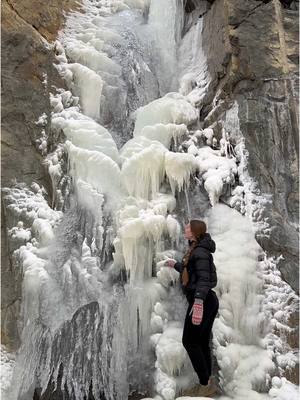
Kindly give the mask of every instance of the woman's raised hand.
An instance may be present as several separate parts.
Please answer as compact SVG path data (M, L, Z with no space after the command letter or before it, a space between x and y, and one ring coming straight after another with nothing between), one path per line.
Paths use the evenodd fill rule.
M169 266L167 267L173 268L176 262L176 260L172 259L168 259L167 261L166 259L165 266Z

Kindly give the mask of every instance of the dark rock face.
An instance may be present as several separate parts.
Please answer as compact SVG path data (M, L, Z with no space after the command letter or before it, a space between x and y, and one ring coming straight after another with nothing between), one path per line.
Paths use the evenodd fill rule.
M35 182L44 187L51 198L51 188L50 179L43 163L43 158L38 149L37 139L41 138L43 128L48 136L50 132L50 109L49 92L55 93L55 87L64 87L64 83L60 78L53 64L55 61L54 54L47 40L55 39L58 29L63 23L63 12L76 4L75 0L54 1L46 3L39 0L26 0L21 2L13 0L3 0L2 5L2 22L1 26L2 38L2 87L4 95L2 97L2 129L1 142L2 174L1 178L3 187L11 186L15 181L24 182L30 185ZM18 332L16 321L19 311L19 303L21 295L21 274L11 257L13 249L7 238L7 230L13 226L11 220L7 216L7 211L3 203L1 210L2 218L1 243L2 311L2 326L3 342L10 347L14 348L18 346ZM35 123L44 112L47 116L47 122L45 126L39 126Z
M214 2L209 11L204 17L203 44L207 59L210 75L210 86L207 97L201 111L205 126L213 125L217 131L222 125L233 135L232 127L239 129L245 140L245 147L249 153L248 164L249 173L258 184L258 188L261 194L272 195L272 204L265 208L266 215L272 228L269 237L258 235L257 239L269 255L283 255L284 259L279 265L283 278L291 285L294 290L298 291L298 232L296 227L298 220L298 89L298 21L297 2L290 2L289 8L284 8L279 0L250 2L252 1L225 0ZM238 111L235 115L234 120L228 121L230 112L234 104ZM212 111L212 102L217 106Z
M212 126L217 136L221 137L222 129L228 132L230 140L234 143L238 137L243 136L248 154L248 171L251 178L257 182L257 193L272 200L265 205L263 216L271 228L268 234L257 232L257 240L269 256L283 256L278 265L283 278L295 291L299 293L299 240L298 221L299 199L298 162L299 158L298 119L298 15L299 3L295 1L281 1L277 0L261 1L216 0L203 18L203 48L207 58L209 73L209 88L200 113L204 127ZM288 342L293 350L299 346L298 332L295 328L295 317L291 316L289 325L292 329ZM298 384L298 366L287 372L287 378Z
M258 241L269 254L278 255L282 254L284 258L279 265L283 278L291 285L294 290L298 291L298 234L297 230L298 206L298 174L297 170L298 160L297 151L298 147L296 135L297 131L296 112L297 103L295 86L297 82L292 78L264 82L260 88L251 91L251 98L243 94L238 96L240 127L245 137L246 148L250 150L249 157L249 173L254 176L262 193L272 194L272 203L267 213L271 230L269 238L257 236Z

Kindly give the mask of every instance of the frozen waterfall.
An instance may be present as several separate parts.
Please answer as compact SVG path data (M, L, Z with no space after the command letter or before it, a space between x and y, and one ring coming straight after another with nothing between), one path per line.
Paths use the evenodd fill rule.
M83 10L69 14L66 26L55 45L58 67L70 90L60 90L51 97L53 138L58 142L54 151L45 155L53 185L53 209L45 201L42 188L35 185L31 190L20 187L6 192L12 205L33 224L30 231L19 225L10 233L26 242L15 251L24 275L22 293L22 343L17 355L10 389L4 388L8 400L29 400L48 391L68 394L69 399L124 400L133 395L156 400L173 400L180 397L180 392L197 381L181 341L182 329L186 304L178 283L178 273L164 266L167 257L181 257L185 244L180 233L190 214L205 219L217 246L215 260L219 281L216 292L220 300L220 310L214 326L213 346L216 373L224 392L222 399L294 399L298 390L281 375L285 366L296 362L296 358L274 332L276 326L284 326L296 295L281 279L274 259L268 259L255 240L256 227L250 218L253 212L259 213L266 199L252 193L253 183L247 173L246 151L241 133L234 150L225 129L221 140L217 140L211 128L202 129L198 107L206 93L210 78L205 57L201 49L202 19L195 21L183 35L185 25L183 0L164 0L164 8L159 0L83 0ZM204 0L201 5L205 11L208 6Z

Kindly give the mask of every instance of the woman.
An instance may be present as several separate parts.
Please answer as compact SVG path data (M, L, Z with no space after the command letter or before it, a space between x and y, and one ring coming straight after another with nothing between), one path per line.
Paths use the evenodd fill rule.
M211 239L210 234L206 232L206 225L203 221L197 220L192 220L185 226L185 237L189 242L189 249L181 263L171 259L166 261L166 266L173 267L181 274L181 280L184 292L187 298L189 304L186 315L183 332L182 342L189 356L195 371L199 378L200 385L184 393L186 395L210 396L216 392L216 388L214 387L210 378L211 374L211 354L209 343L213 323L219 308L219 302L215 292L211 289L217 285L217 278L215 266L213 262L213 258L211 253L215 252L215 242Z

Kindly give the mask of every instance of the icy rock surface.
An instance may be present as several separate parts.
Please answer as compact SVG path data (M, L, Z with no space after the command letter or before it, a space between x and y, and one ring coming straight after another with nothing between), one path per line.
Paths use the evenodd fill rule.
M12 380L11 400L31 399L35 389L46 396L55 393L77 400L91 395L106 400L124 400L135 392L161 400L172 400L197 381L181 341L186 302L180 291L179 273L165 266L165 259L181 257L184 246L181 234L184 221L196 202L202 202L205 192L211 207L204 207L202 216L217 244L216 261L219 280L216 291L220 300L220 310L214 326L213 351L219 367L218 376L225 394L237 400L281 398L284 386L291 393L295 393L293 385L282 377L285 368L296 364L296 356L275 333L275 327L287 331L287 318L294 309L296 297L290 287L281 285L275 261L268 259L254 238L257 228L269 229L266 220L256 225L251 222L253 212L259 214L269 199L256 194L255 185L247 173L247 161L243 139L237 134L234 142L224 129L220 136L214 127L203 128L199 120L199 106L207 93L208 72L205 58L197 43L202 27L199 21L191 28L192 45L186 37L181 42L181 53L185 48L192 52L191 61L176 68L175 62L184 23L182 2L168 0L168 11L161 12L158 1L101 1L84 1L84 13L72 13L55 47L59 71L68 84L69 91L60 91L51 97L53 132L66 138L46 158L53 187L55 211L48 206L39 187L28 191L25 197L16 190L6 196L15 212L27 220L26 227L17 221L10 234L16 242L15 256L24 273L22 299L22 344L18 352ZM270 300L277 295L286 317L280 314L276 303ZM183 192L187 211L180 212ZM22 204L32 202L32 207L20 207L19 196ZM199 57L201 61L201 70L196 69ZM190 189L191 180L198 190ZM221 197L226 204L218 204Z

